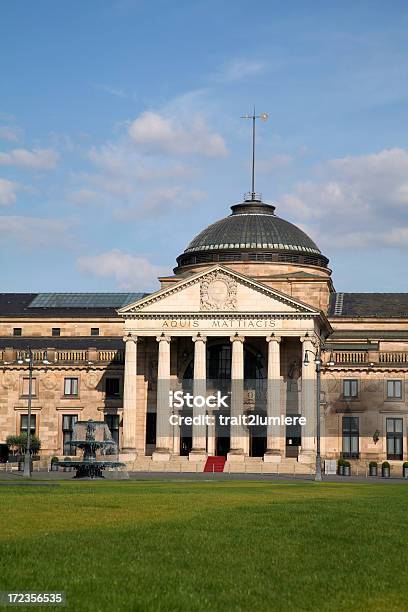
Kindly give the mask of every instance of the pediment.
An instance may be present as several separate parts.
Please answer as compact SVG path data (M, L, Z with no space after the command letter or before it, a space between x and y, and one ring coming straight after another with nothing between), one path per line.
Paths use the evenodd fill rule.
M241 274L218 265L183 279L171 286L149 295L118 310L119 314L125 317L140 314L148 314L219 313L262 313L282 315L286 314L304 314L315 315L320 313L307 305L250 278Z

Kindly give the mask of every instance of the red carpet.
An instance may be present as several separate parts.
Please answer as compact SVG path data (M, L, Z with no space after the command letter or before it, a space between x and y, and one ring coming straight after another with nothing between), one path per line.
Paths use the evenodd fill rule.
M223 472L226 460L227 459L223 456L208 456L203 472Z

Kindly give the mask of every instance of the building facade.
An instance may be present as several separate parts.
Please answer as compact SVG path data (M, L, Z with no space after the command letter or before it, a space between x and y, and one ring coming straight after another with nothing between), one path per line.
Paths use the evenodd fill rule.
M76 420L106 420L123 458L133 469L200 470L208 456L224 455L231 470L313 471L316 452L316 415L317 395L315 358L321 358L320 425L322 458L346 458L362 469L370 461L388 460L397 470L408 457L406 380L408 371L408 294L336 293L327 259L304 232L275 214L275 207L262 202L258 194L251 194L247 200L232 207L232 213L199 233L178 258L173 276L160 278L161 289L155 293L75 294L0 294L0 444L6 457L6 436L30 430L41 439L43 457L73 455L70 442ZM227 406L170 406L168 394L182 391L206 397L220 387L226 391ZM30 348L35 356L31 424L27 420L28 370L23 358ZM253 415L254 426L239 417Z

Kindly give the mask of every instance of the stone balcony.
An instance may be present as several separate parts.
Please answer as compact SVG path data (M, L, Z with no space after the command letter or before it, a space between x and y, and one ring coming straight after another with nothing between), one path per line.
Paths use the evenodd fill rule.
M333 350L331 354L329 350L323 353L323 364L326 365L332 356L335 365L329 367L340 368L346 366L388 367L390 366L395 367L408 368L408 352L398 351L363 350Z
M124 349L106 349L102 350L95 348L76 350L57 350L54 348L46 348L48 349L33 350L34 361L40 363L46 359L53 365L61 365L72 364L76 365L119 364L124 364ZM0 365L4 366L16 364L18 359L25 353L14 348L6 348L0 351Z

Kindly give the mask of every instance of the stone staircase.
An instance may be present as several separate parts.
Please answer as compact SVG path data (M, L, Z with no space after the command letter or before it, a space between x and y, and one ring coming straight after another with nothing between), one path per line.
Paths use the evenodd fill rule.
M208 456L207 460L204 467L204 472L215 473L220 473L224 471L226 461L225 457L221 456Z
M273 474L280 475L285 474L294 476L299 475L306 475L314 473L314 465L300 463L294 458L285 458L279 463L265 463L261 457L245 457L243 461L225 461L223 473ZM169 461L160 462L154 461L148 456L140 456L131 461L126 461L127 470L133 472L190 473L203 473L207 460L190 461L188 457L172 456Z

